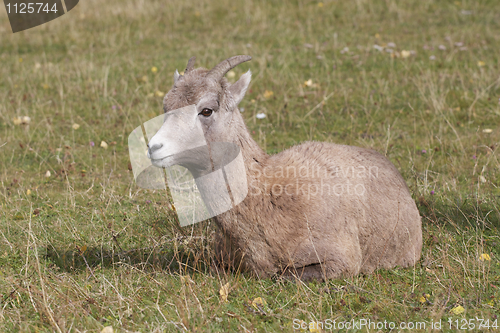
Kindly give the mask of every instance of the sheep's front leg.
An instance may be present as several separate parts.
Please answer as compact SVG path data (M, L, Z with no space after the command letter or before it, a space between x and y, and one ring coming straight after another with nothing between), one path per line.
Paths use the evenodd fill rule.
M242 260L241 249L236 248L230 238L230 237L219 231L216 233L213 245L213 248L215 252L215 264L219 267L224 269L233 270L238 270Z

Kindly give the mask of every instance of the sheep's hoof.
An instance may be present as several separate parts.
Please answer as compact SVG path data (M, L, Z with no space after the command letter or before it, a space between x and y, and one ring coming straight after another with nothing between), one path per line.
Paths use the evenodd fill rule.
M322 269L322 265L318 264L313 264L307 266L296 268L288 268L283 271L281 275L277 276L280 279L297 282L299 280L304 282L317 281L321 282L325 281L328 277L328 273Z

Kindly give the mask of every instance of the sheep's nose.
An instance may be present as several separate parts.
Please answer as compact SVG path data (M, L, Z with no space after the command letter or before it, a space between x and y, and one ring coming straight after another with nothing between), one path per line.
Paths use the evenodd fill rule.
M157 143L150 146L148 144L149 155L151 155L156 151L163 147L163 144L161 143Z

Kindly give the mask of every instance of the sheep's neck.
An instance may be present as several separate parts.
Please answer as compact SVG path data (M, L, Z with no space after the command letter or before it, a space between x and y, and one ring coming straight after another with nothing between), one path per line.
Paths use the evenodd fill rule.
M232 141L240 147L245 167L247 182L249 188L247 198L231 211L220 215L216 217L216 222L230 238L236 239L242 232L241 228L245 229L245 226L241 224L241 221L238 222L234 219L241 217L238 212L252 210L258 205L264 204L265 199L263 195L257 195L253 194L250 199L251 186L262 188L264 182L262 178L263 170L269 156L259 146L252 137L243 121L242 117L238 113L237 124L235 127L235 134Z
M234 143L240 147L245 166L246 171L248 180L259 181L258 177L259 173L261 176L263 167L267 160L269 156L265 153L255 141L250 134L240 115L241 124L238 126L240 130L236 133L236 139Z

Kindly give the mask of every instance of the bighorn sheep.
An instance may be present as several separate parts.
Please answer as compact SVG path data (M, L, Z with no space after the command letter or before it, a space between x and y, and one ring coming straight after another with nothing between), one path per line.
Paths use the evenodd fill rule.
M218 142L234 143L240 147L243 158L248 186L248 196L234 208L214 218L219 230L215 247L219 260L233 263L236 267L262 278L283 274L288 276L295 274L303 279L326 279L372 272L379 268L407 267L414 265L420 259L422 244L421 219L415 203L403 178L393 164L385 157L371 149L321 142L307 142L271 156L267 155L252 138L237 107L247 91L251 77L250 70L244 74L232 85L223 77L232 68L251 59L251 56L235 56L223 61L211 70L194 67L194 57L190 59L183 75L175 73L173 86L163 100L164 113L190 105L197 107L197 120L201 125L207 144ZM167 167L178 162L167 158L170 149L176 145L176 137L189 140L190 132L176 133L165 140L165 131L172 130L165 121L161 129L149 140L149 156L154 166Z

